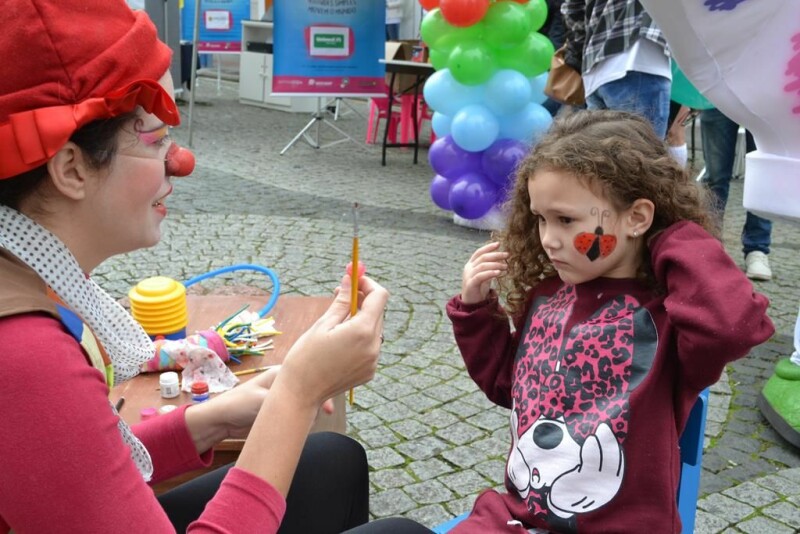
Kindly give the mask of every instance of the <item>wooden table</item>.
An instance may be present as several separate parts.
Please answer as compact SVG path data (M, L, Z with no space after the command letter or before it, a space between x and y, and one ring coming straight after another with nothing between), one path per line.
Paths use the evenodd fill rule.
M387 118L385 125L382 148L382 166L386 166L386 148L391 147L414 147L414 163L418 163L419 135L419 125L417 116L419 105L419 93L420 87L435 70L432 64L403 60L392 60L380 59L379 62L385 65L386 71L391 73L388 96L390 113L392 104L395 96L394 89L397 74L407 74L416 76L416 80L413 86L414 96L412 110L412 119L414 135L414 143L388 143L389 125L391 121Z
M230 363L230 369L236 371L280 363L299 336L304 332L324 313L331 301L331 297L281 296L268 315L275 318L277 329L283 333L273 337L274 349L261 356L244 356L241 364ZM191 403L191 394L182 392L179 397L171 399L161 399L158 382L160 373L147 373L112 388L111 399L114 403L121 397L126 398L119 415L130 424L139 423L141 409L152 407L157 409L165 405L179 405ZM258 311L268 300L263 297L236 295L188 295L189 324L186 332L206 329L234 313L245 304L250 304L250 311ZM214 447L215 455L213 464L209 469L190 472L155 486L155 492L160 493L209 470L235 461L245 440L226 440ZM334 399L335 411L330 415L321 413L312 431L330 430L342 433L346 432L345 409L345 395L341 394ZM241 382L251 379L257 374L239 376Z

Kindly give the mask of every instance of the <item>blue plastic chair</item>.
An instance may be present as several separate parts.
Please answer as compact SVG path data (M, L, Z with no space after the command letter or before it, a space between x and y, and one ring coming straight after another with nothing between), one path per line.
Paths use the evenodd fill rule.
M682 467L677 497L677 503L682 525L682 534L692 534L694 530L697 503L702 467L703 446L709 393L709 389L705 388L700 394L691 411L684 430L679 442L680 446ZM465 513L431 528L435 534L445 534L467 517L469 513Z

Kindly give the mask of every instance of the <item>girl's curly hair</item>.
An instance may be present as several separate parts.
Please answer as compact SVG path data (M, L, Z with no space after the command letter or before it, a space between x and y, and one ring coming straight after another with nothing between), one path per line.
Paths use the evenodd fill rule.
M513 316L523 313L527 292L544 279L557 274L540 241L537 219L531 214L528 182L541 170L557 171L573 175L594 191L608 199L618 211L626 210L636 199L647 199L653 202L655 209L652 226L643 237L644 241L681 220L694 221L715 236L719 233L712 203L705 190L698 187L685 170L669 155L665 143L657 136L648 122L640 116L625 112L604 111L579 111L555 120L548 132L518 166L512 194L504 207L509 219L505 229L496 235L503 249L509 253L507 272L499 279L500 293L504 298L508 312ZM654 284L648 248L643 246L639 276Z

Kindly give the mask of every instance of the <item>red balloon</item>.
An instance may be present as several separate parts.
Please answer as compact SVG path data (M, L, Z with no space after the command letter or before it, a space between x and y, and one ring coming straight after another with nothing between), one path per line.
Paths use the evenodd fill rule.
M440 0L440 9L445 20L454 26L461 27L467 27L477 23L485 16L490 4L490 0Z
M420 5L426 10L429 11L439 7L440 1L441 0L419 0Z

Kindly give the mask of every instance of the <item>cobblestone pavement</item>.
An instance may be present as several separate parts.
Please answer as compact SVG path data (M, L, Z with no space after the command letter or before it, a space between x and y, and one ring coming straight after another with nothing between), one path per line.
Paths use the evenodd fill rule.
M108 262L95 274L100 283L121 297L134 282L157 273L181 279L234 263L252 262L272 267L280 276L283 292L308 295L328 294L337 283L349 258L352 230L350 205L360 202L361 254L370 274L392 291L386 324L386 340L378 374L373 382L356 390L355 405L348 409L348 432L366 446L371 467L371 514L375 517L404 515L431 526L469 509L481 489L501 486L508 443L507 412L490 404L465 373L444 310L445 301L459 290L461 268L471 252L488 238L487 233L454 225L449 214L433 206L427 191L432 175L424 149L416 166L409 150L390 149L386 168L380 166L380 147L349 143L317 150L300 141L280 157L279 152L309 120L308 116L239 105L236 84L223 82L219 92L213 81L202 80L195 112L194 148L199 160L193 178L177 181L162 243L151 251L134 253ZM756 397L778 358L791 353L791 335L800 299L799 227L776 221L773 233L773 280L755 286L770 297L777 334L748 357L730 366L712 391L696 533L767 533L800 532L800 453L772 430L756 407ZM733 183L726 221L725 243L733 257L742 264L739 241L744 214L741 204L741 180ZM360 141L364 140L366 120L345 108L337 124ZM216 283L264 287L260 277L239 274ZM174 137L187 142L187 118ZM331 140L330 130L322 125L322 141ZM355 105L365 114L363 102Z

